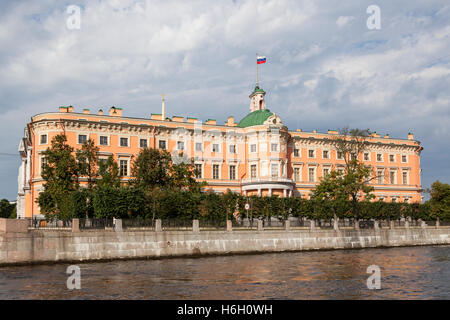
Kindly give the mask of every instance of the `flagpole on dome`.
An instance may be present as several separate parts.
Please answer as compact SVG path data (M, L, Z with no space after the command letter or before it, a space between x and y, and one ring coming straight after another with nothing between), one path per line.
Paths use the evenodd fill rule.
M256 84L257 88L259 86L258 75L258 53L256 53Z

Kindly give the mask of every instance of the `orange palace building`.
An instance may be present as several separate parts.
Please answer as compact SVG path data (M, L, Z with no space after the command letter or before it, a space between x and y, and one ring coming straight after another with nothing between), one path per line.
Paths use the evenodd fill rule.
M50 146L53 136L66 132L69 144L78 150L86 139L92 139L99 147L99 159L105 159L113 155L119 166L123 181L129 179L133 160L144 146L170 151L175 162L193 159L195 167L202 173L195 178L208 183L206 188L221 193L229 189L240 194L265 196L276 195L283 197L308 197L321 178L332 170L343 170L345 162L334 146L333 140L339 133L331 129L326 133L304 132L300 129L291 132L283 123L279 116L266 108L264 91L257 85L250 96L250 113L237 123L232 116L222 125L211 119L203 122L196 118L176 116L168 119L165 115L165 103L163 98L161 114L151 114L151 118L132 118L124 116L121 108L113 107L106 114L101 110L95 115L85 108L80 114L71 107L60 107L58 112L47 112L33 116L25 129L19 147L22 163L19 169L17 209L18 217L33 217L40 214L36 200L43 187L44 182L41 176L41 167L44 160L42 153ZM412 202L421 202L420 161L421 146L419 141L414 140L413 134L409 133L407 139L396 139L374 133L368 140L368 149L362 154L358 155L359 159L373 168L373 182L375 198L387 201Z

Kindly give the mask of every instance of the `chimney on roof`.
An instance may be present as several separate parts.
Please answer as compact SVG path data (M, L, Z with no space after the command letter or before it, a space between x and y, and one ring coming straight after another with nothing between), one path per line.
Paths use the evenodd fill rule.
M112 116L117 117L121 117L122 115L122 109L114 106L110 108L110 110L109 115Z

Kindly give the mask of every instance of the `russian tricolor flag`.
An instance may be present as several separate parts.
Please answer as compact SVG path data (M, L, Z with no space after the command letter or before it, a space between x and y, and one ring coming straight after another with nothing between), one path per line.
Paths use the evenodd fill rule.
M266 63L266 57L264 56L257 56L257 64L261 64Z

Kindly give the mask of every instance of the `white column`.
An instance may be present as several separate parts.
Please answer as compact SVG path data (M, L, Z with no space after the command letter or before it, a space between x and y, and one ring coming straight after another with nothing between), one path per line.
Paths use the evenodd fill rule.
M269 196L272 196L272 188L269 188Z
M283 189L283 197L286 198L287 192L287 190L285 189Z

